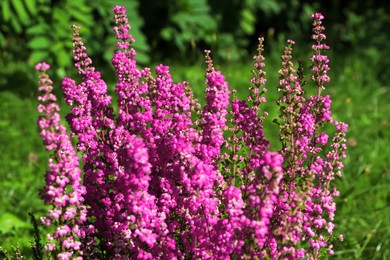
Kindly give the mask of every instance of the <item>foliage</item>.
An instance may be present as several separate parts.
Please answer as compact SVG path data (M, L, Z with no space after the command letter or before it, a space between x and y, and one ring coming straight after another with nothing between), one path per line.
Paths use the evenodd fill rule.
M108 11L112 5L111 1L101 0L75 0L65 1L31 0L20 1L4 0L0 5L2 15L0 19L0 45L2 48L0 59L0 63L10 63L19 60L29 61L30 66L44 59L56 65L58 76L63 77L66 69L70 67L72 62L68 54L72 48L71 42L68 35L71 31L70 24L77 24L85 28L86 32L92 36L90 44L91 51L98 57L103 57L106 62L111 58L113 51L111 47L113 43L110 37L106 37L111 31L111 26L107 17L112 15ZM137 37L138 42L135 44L139 49L139 62L148 62L149 58L148 54L149 48L143 35L140 30L142 23L137 11L138 1L127 1L127 5L132 18L134 21L134 33ZM96 22L94 21L100 21L101 26L91 29L87 26Z
M217 28L215 20L211 16L209 7L206 0L185 0L183 1L171 1L167 4L168 8L168 19L169 17L168 25L161 30L161 35L164 40L174 42L181 52L186 52L186 46L190 46L193 48L197 47L198 42L203 41L210 44L215 36Z
M193 53L200 49L212 48L220 59L237 61L248 55L247 51L255 47L250 43L259 35L267 34L272 38L282 30L291 32L290 37L302 37L299 33L292 34L303 29L309 34L308 20L307 16L315 10L316 5L308 2L303 4L299 1L277 1L273 0L261 1L246 0L242 1L232 0L227 6L224 1L216 0L211 1L201 0L183 0L179 1L171 1L167 4L161 4L161 1L151 1L155 4L141 2L141 14L145 19L145 32L150 42L160 50L167 51L166 45L170 46L168 53L175 56L179 54L183 56ZM192 60L197 57L196 53L188 59Z
M377 77L384 83L389 82L390 78L390 64L389 59L383 59L383 57L388 57L390 54L390 49L388 46L387 42L390 36L388 29L390 25L390 16L384 7L380 6L372 7L368 7L364 13L353 12L355 11L349 9L346 13L347 17L347 22L344 33L341 35L343 40L350 43L354 52L361 55L364 59L369 61L369 66L372 66L377 74ZM366 48L360 48L363 42ZM369 23L366 21L374 21L376 22Z
M29 212L29 214L31 221L33 225L34 231L34 239L35 240L31 241L31 247L33 255L34 260L42 260L43 258L43 248L44 248L41 242L41 239L38 224L33 213L31 212Z
M270 0L262 1L246 0L242 1L232 0L227 4L221 0L195 0L165 1L153 0L147 1L129 0L122 3L127 6L133 27L133 35L137 39L138 61L145 65L151 58L155 62L161 59L174 59L179 56L187 58L187 62L191 63L198 60L199 54L203 49L213 49L217 59L237 61L244 58L256 48L254 41L259 35L265 36L272 45L267 51L281 49L287 37L308 42L309 38L303 36L309 34L308 15L316 10L321 10L328 18L331 35L330 43L340 52L353 49L372 60L372 66L377 66L378 76L385 81L388 65L380 54L390 52L386 43L389 17L386 11L385 3L357 2L333 1L321 3L304 0L283 1ZM57 76L62 76L70 68L71 60L66 54L72 49L68 36L70 31L69 24L75 23L85 29L90 36L88 45L97 65L107 62L112 56L113 51L110 33L110 20L111 14L107 11L118 1L112 0L85 0L77 1L23 0L19 1L3 0L0 4L0 45L2 49L0 56L0 64L4 65L14 62L29 62L30 67L43 58L57 67ZM104 24L91 30L88 25L93 23ZM150 46L154 47L153 58L149 54ZM364 42L367 48L360 48L360 42ZM50 35L44 33L51 31Z
M32 226L29 220L27 212L34 211L41 215L46 210L38 195L38 191L42 185L37 180L40 171L44 171L45 167L42 163L42 159L48 155L38 148L40 141L39 139L30 139L37 131L36 127L32 127L30 122L37 116L31 97L17 95L9 91L2 91L0 97L0 109L7 112L0 114L0 127L1 157L2 167L0 171L1 180L0 199L0 241L6 251L13 251L12 246L18 242L21 246L20 249L25 256L29 249L29 241L31 240ZM24 120L14 120L22 117Z
M15 260L22 260L23 258L23 257L20 251L19 246L17 243L16 245L13 249L14 253L12 256L5 250L0 246L0 255L1 259L8 260L14 259Z

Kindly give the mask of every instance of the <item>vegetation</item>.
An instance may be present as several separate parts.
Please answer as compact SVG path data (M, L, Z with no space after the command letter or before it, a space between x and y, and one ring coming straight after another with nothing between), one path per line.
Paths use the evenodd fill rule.
M345 235L344 241L335 242L335 255L329 258L348 259L385 259L390 257L390 184L388 148L390 144L390 105L388 60L382 58L390 51L383 39L388 38L383 29L389 21L389 16L380 5L373 7L364 2L363 6L345 6L347 21L339 19L337 15L328 15L327 25L338 25L333 35L331 31L327 35L339 36L334 41L331 60L332 87L328 89L333 98L333 110L337 120L349 123L348 144L348 156L341 180L335 181L342 197L337 198L336 231ZM43 186L43 180L49 154L43 150L36 121L36 75L31 69L37 60L32 55L42 48L31 43L40 34L31 29L42 20L53 21L47 17L54 13L51 9L44 14L27 6L29 1L23 4L24 13L15 1L1 1L2 22L0 29L1 58L0 103L0 125L1 168L0 173L0 244L10 255L21 254L31 256L30 243L34 240L33 229L28 212L34 212L36 216L44 215L47 209L39 197L39 191ZM267 28L258 29L258 13L249 15L242 11L248 21L245 29L243 37L247 42L234 41L241 28L229 32L225 27L226 36L218 38L221 42L230 37L238 50L245 49L244 53L232 51L238 58L226 57L227 49L215 45L220 59L226 61L219 66L231 86L242 86L237 95L245 97L251 70L250 65L253 47L249 43L249 37L259 33L265 34L265 49L274 55L267 60L266 70L269 75L267 84L268 90L267 99L277 101L278 75L272 74L279 66L279 56L282 52L278 39L290 37L294 31L300 33L302 22L294 23L292 18L272 37L272 31ZM145 31L145 59L153 59L154 55L165 58L171 67L171 73L176 80L189 80L199 100L204 100L204 67L200 60L189 66L186 59L172 58L175 52L186 58L190 52L197 58L202 47L214 46L213 38L195 40L196 45L191 45L192 36L181 36L179 44L173 35L184 32L187 24L175 25L174 13L189 12L179 6L168 13L159 39L151 39L152 29ZM45 54L61 68L57 75L69 74L70 61L64 62L70 56L71 42L69 36L70 29L65 33L53 33L53 43L60 39L64 49L63 59L57 57L58 52L53 50ZM268 14L268 22L292 9L281 1L263 1L271 4L267 7L257 7L257 12ZM86 23L70 18L62 28L68 28L69 20L78 23L87 32L91 20L102 19L108 26L111 19L110 6L100 16L98 11L79 9L93 14ZM102 55L98 50L99 37L105 37L107 32L90 31L102 35L86 39L92 43L91 54ZM311 6L304 1L291 1L292 5L296 2L296 8L308 11L326 6ZM36 0L38 4L53 8L57 7L49 1ZM98 64L104 75L112 72L112 68ZM271 106L264 108L273 116L278 110ZM149 10L141 4L138 18ZM213 28L218 33L223 20L217 21ZM68 113L65 102L61 101L62 115ZM266 135L272 138L278 137L271 129ZM370 23L366 18L375 16L378 22ZM108 79L112 95L115 81ZM146 29L151 27L152 22L144 18ZM215 11L216 7L210 4L207 12ZM189 8L191 1L176 1L183 3ZM228 10L223 10L222 18L230 14ZM28 50L23 48L23 41L28 41ZM165 46L170 46L168 55L164 53ZM112 55L112 50L102 47L101 51L108 51ZM203 35L211 35L207 27ZM9 6L10 14L6 15L6 6ZM303 59L308 56L298 50ZM90 7L88 1L79 1ZM101 1L108 5L113 5L108 1ZM24 18L23 13L27 14L28 19ZM72 12L65 12L70 17Z

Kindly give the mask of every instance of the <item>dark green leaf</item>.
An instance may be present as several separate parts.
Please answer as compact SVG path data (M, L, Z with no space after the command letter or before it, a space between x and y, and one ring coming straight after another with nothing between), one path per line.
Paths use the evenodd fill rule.
M76 10L72 10L71 13L72 17L76 19L77 20L76 22L80 23L80 22L86 25L90 25L92 22L91 16L90 16L86 13L80 12Z
M4 47L5 45L5 39L4 35L0 32L0 47Z
M30 18L23 4L23 2L19 1L12 1L12 3L17 14L19 18L21 24L26 25L28 25L30 22Z
M171 40L172 38L173 32L172 34L172 29L170 28L164 28L161 32L161 37L165 40Z
M30 58L32 64L37 64L35 63L41 62L45 60L47 60L47 59L49 55L47 51L36 50L31 53Z
M58 52L64 49L65 48L63 43L61 42L56 42L55 44L51 46L51 51L56 53L57 52Z
M188 42L192 39L196 37L197 39L196 35L194 35L190 32L186 30L186 31L183 32L182 35L181 35L185 42Z
M18 20L16 19L12 19L10 20L12 25L12 26L16 33L20 33L22 30L22 28Z
M37 14L37 7L36 9L37 3L34 1L36 0L24 0L25 5L28 10L30 14L34 15Z
M60 67L65 67L69 65L70 65L71 59L70 61L70 57L67 52L63 49L55 53L56 55L57 63L58 63Z
M1 6L3 18L5 22L8 22L12 14L11 13L9 2L8 0L4 0Z
M69 24L59 24L54 28L54 32L55 32L53 35L55 39L55 41L69 40L71 39L72 31L71 26L70 28ZM88 30L83 28L83 33Z
M49 28L47 24L43 23L42 23L35 25L27 29L27 33L31 35L43 34L47 33Z
M68 2L68 6L74 10L72 11L76 10L82 13L91 13L91 7L84 2L86 1L74 0L69 0Z
M217 27L215 20L214 20L209 16L205 16L198 20L198 24L208 31L216 31Z
M69 15L70 15L67 11L67 10L56 8L55 10L54 8L53 14L52 14L55 21L62 25L67 24L68 24L69 27Z
M44 36L34 37L31 41L29 41L27 45L32 49L45 49L50 47L52 43L50 39Z
M254 32L254 28L253 24L249 23L244 20L243 19L240 23L240 27L244 33L249 35L253 33Z
M281 11L282 7L283 4L279 2L272 0L268 1L262 1L261 4L262 10L263 10L267 13L279 13Z
M136 59L138 63L145 64L147 64L150 60L149 56L144 53L140 52L142 53L137 53Z
M241 14L243 20L244 20L249 23L254 23L256 20L255 16L253 14L250 10L246 9L244 9Z

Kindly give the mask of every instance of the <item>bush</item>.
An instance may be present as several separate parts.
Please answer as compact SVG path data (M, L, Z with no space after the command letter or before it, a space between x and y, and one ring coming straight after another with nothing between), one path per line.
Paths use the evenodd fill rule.
M109 11L111 4L105 0L79 0L59 1L37 0L25 0L19 1L5 0L0 3L1 14L0 19L0 45L2 49L0 53L0 64L8 64L16 61L29 62L30 64L35 64L43 59L45 59L56 67L56 76L63 77L72 64L72 58L67 54L71 51L72 47L68 40L68 36L71 31L69 25L75 23L86 28L87 32L91 35L90 47L93 51L97 59L108 62L112 56L114 49L110 47L115 43L112 38L106 37L110 31L111 25L107 17L111 15ZM142 25L142 20L138 14L138 1L133 0L126 3L131 16L134 21L135 29L133 33L137 38L137 47L139 51L139 60L145 64L149 61L149 47L144 36L139 29ZM94 28L88 28L88 25L98 22L102 23L101 26Z
M35 68L40 71L39 124L46 149L52 151L42 196L46 204L53 205L47 216L42 217L42 223L52 227L48 232L45 250L60 259L79 258L122 258L127 259L178 258L182 259L203 258L239 259L244 258L318 258L325 253L332 254L335 207L334 197L340 194L331 182L341 175L342 159L345 155L345 136L347 125L332 118L330 96L324 94L325 86L329 81L325 39L322 14L313 14L313 40L310 75L307 80L301 63L294 64L292 57L293 41L289 39L282 56L279 87L280 97L277 103L281 113L274 121L280 128L280 150L269 151L270 143L263 132L263 123L267 116L261 105L266 101L263 37L259 39L258 52L255 56L249 97L245 100L231 99L228 83L220 71L215 70L209 51L206 51L206 104L203 108L193 97L188 82L174 83L167 66L157 65L154 76L149 68L139 69L135 60L136 54L124 7L114 7L118 49L111 60L118 80L115 90L118 96L117 105L113 108L112 97L107 94L107 85L93 66L79 33L80 27L73 26L73 58L82 82L78 84L71 78L64 78L62 83L65 99L72 109L66 118L70 126L70 134L60 120L56 96L52 92L52 82L46 72L51 67L46 63L40 63ZM73 137L77 137L76 149L72 144ZM77 152L82 155L80 162Z

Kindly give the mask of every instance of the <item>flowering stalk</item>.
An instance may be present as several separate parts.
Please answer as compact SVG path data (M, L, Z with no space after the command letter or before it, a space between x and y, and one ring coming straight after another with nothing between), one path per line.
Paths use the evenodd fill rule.
M210 51L206 49L206 62L207 66L206 71L206 80L207 88L205 89L206 97L206 104L202 111L201 118L201 131L202 141L197 148L199 156L207 163L212 162L216 165L216 161L220 154L220 148L224 141L223 132L226 127L226 122L227 108L229 104L229 96L230 92L228 88L228 83L224 78L223 74L219 71L215 71L212 60L210 56Z
M82 242L80 242L85 236L82 228L86 220L86 208L83 204L85 192L85 188L81 183L81 170L79 167L79 160L74 149L64 126L60 124L59 106L56 104L57 98L52 92L52 82L46 73L50 66L45 63L40 63L34 68L40 72L39 89L42 93L37 99L41 102L38 107L38 112L42 114L38 121L41 131L40 135L45 145L47 150L53 151L52 158L49 159L49 169L46 173L46 187L40 192L45 203L54 206L49 211L49 216L40 218L45 225L56 227L56 232L47 234L48 242L45 247L46 251L51 252L57 256L57 259L83 259Z
M269 142L266 138L263 129L262 123L267 113L260 114L260 105L266 102L266 98L262 95L268 91L264 86L266 82L265 76L266 72L262 69L265 65L262 53L264 51L263 38L259 38L258 53L253 57L254 61L253 78L250 79L251 84L249 88L250 94L246 100L240 100L234 99L231 106L231 112L233 116L232 120L235 130L235 135L240 134L241 138L230 141L230 146L233 146L233 150L242 147L247 147L248 150L244 160L244 164L241 171L235 171L235 179L240 179L245 187L243 196L247 198L252 194L256 193L252 186L253 182L256 182L258 177L256 171L264 166L263 159L266 151L269 146ZM232 160L234 164L239 164L243 160L239 157ZM241 142L241 146L237 145Z
M325 29L321 25L323 17L321 14L313 14L313 38L317 44L312 46L314 53L310 60L314 63L311 67L314 73L311 77L318 90L316 95L305 98L303 89L304 83L301 67L297 72L293 66L291 52L293 43L290 39L282 57L282 65L279 90L283 93L278 103L281 107L280 123L282 146L282 153L286 162L284 169L287 174L286 179L281 188L282 196L278 203L277 209L281 228L277 229L278 240L282 242L279 246L279 257L284 256L303 257L303 253L315 259L319 257L321 248L327 248L329 253L333 253L332 246L328 241L328 236L333 234L335 205L332 198L339 195L335 188L331 192L330 183L334 178L334 171L337 164L338 170L343 166L339 162L341 155L345 156L345 133L347 129L346 124L335 122L332 118L330 107L331 101L329 95L325 96L320 95L325 88L324 83L329 82L330 78L327 74L329 61L323 52L328 46L321 42L327 37L321 32ZM321 129L328 124L335 124L337 133L330 144L328 134ZM311 247L298 249L297 244L303 240L308 241Z

